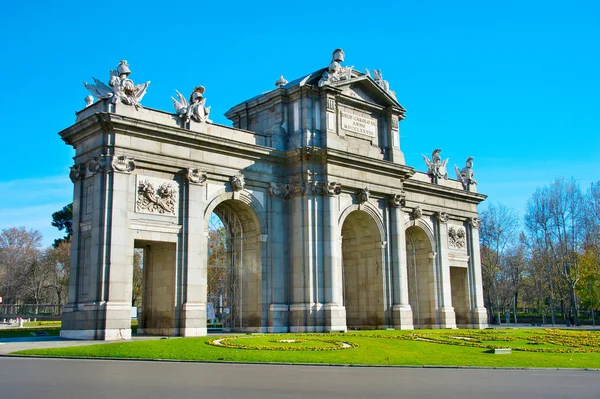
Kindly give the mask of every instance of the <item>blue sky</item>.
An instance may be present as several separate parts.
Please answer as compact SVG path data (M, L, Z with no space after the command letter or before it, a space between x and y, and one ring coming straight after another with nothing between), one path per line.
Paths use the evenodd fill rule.
M223 115L228 108L261 92L271 90L280 73L290 80L328 65L333 48L340 47L346 52L346 65L354 65L357 70L380 69L408 113L401 125L401 145L408 165L426 171L421 154L431 155L433 148L442 148L442 157L461 167L468 156L474 156L479 191L489 195L488 202L500 202L522 213L532 192L559 176L576 177L583 188L600 179L600 1L556 1L448 2L444 1L344 2L150 2L63 2L56 4L35 1L5 3L0 20L3 90L0 102L4 162L0 174L0 228L24 226L42 231L47 245L62 234L50 226L51 214L72 200L72 185L67 175L74 151L62 142L57 133L74 123L74 112L83 108L86 91L81 82L98 78L105 81L121 59L128 59L134 82L152 81L142 104L147 107L173 111L170 97L178 90L186 95L197 85L204 85L214 122L230 125Z

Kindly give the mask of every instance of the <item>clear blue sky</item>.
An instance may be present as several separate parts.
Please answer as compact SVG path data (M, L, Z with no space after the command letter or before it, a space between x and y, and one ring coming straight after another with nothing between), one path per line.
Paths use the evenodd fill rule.
M105 81L121 59L128 59L134 82L152 81L143 103L147 107L172 111L171 97L178 90L186 95L197 85L204 85L214 122L231 125L222 114L230 107L261 92L271 90L280 73L290 80L328 65L333 48L342 47L348 64L358 69L381 69L408 115L401 125L401 145L408 164L422 171L426 170L420 154L430 155L433 148L442 148L442 156L462 167L467 156L474 156L479 191L489 195L488 201L500 202L522 213L532 192L559 176L576 177L583 188L600 179L600 1L489 1L299 2L119 2L6 2L0 16L3 93L0 97L4 162L0 174L0 228L20 225L41 230L48 245L61 234L50 225L51 214L72 200L72 185L68 177L73 152L56 133L74 123L74 112L82 108L87 92L80 81L91 81L93 76Z

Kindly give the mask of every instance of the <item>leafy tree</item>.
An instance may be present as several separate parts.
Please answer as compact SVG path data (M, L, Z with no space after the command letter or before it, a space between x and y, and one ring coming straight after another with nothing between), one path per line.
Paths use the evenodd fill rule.
M60 210L52 214L52 226L57 227L60 231L65 230L67 234L66 234L64 238L54 240L53 248L57 248L60 243L66 241L70 241L73 232L72 225L72 210L73 202L64 207Z

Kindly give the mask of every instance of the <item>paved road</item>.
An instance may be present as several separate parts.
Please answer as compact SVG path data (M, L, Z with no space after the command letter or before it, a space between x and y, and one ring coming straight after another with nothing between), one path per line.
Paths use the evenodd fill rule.
M44 359L0 357L0 398L27 399L38 397L46 399L90 399L117 398L121 399L238 398L252 399L291 398L331 399L378 398L487 398L517 399L524 398L600 398L600 371L531 370L485 370L382 368L218 364L121 361Z

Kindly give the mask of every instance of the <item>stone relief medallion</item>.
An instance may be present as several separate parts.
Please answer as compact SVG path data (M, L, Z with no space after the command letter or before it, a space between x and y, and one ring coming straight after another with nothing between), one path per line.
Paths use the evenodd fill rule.
M448 230L448 247L451 249L466 249L466 232L464 226L451 226Z
M229 178L229 180L233 190L234 191L236 192L241 191L244 189L245 181L244 175L240 173L239 173Z
M74 183L79 180L83 179L85 172L85 167L83 167L79 164L74 164L76 165L71 166L69 176L72 182Z
M356 193L356 197L359 203L362 204L363 204L368 201L370 194L368 188L365 188L360 190Z
M177 216L179 186L177 182L171 180L142 176L137 175L137 189L136 212L143 213L156 214L168 216Z
M187 171L186 177L187 181L191 184L203 185L206 183L207 179L207 173L199 170L199 169L188 168Z
M112 162L112 167L114 171L122 172L127 173L131 173L135 168L135 159L125 156L114 156Z
M300 182L289 184L271 182L270 184L269 193L274 196L284 199L289 199L298 196L303 195L305 191L305 187L304 183Z

